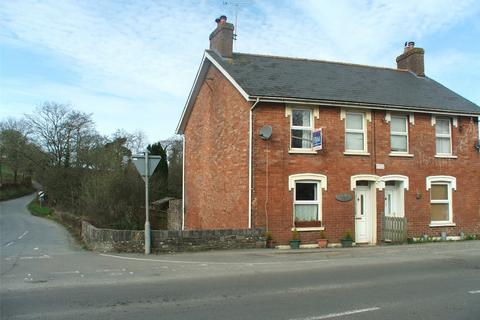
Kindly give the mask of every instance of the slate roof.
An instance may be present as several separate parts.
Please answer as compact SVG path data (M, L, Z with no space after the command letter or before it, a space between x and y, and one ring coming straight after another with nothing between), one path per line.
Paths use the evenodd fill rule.
M228 73L250 97L269 97L328 101L373 104L386 107L392 106L416 110L441 111L472 114L480 114L480 107L428 77L420 77L408 71L394 69L325 61L234 53L232 59L224 59L212 50L206 50Z

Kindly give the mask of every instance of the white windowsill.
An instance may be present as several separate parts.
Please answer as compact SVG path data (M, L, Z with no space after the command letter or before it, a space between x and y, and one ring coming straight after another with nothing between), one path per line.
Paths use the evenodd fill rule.
M360 152L350 151L346 151L342 154L347 155L351 155L366 156L370 156L370 153L366 152Z
M455 227L456 225L455 223L447 222L443 223L431 223L430 222L429 227Z
M297 228L293 227L292 226L291 231L294 231L295 229L300 232L301 231L321 231L325 230L325 227L299 227Z
M457 159L458 157L454 155L435 155L435 158L440 158L453 159Z
M317 154L317 151L310 149L289 149L289 154Z
M392 152L388 154L390 155L388 156L395 157L414 157L414 155L413 154L403 153L396 153Z

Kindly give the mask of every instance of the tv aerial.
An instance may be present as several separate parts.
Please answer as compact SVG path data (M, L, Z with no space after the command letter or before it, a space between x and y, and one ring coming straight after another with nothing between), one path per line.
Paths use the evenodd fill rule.
M245 5L250 4L250 1L246 0L248 1L243 0L245 1L222 1L223 5L233 7L235 17L234 28L233 41L234 39L234 46L235 46L237 38L238 24L238 14L241 6Z

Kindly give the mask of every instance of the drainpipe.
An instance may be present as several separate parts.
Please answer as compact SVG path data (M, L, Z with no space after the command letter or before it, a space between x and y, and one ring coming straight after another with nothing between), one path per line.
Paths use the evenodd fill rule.
M252 228L252 170L253 162L252 158L253 144L253 111L256 106L260 101L261 100L257 97L256 101L255 102L250 109L249 114L249 183L248 190L249 188L248 203L248 229Z
M185 230L185 182L185 156L186 152L185 147L185 134L183 134L182 137L182 225L180 229Z

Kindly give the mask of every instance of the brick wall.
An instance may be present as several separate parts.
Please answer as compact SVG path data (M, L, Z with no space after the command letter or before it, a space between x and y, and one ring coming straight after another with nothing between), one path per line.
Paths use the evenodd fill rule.
M221 229L244 228L248 227L248 167L249 105L241 95L217 69L212 66L209 71L197 97L185 130L185 229Z
M323 223L329 241L338 242L346 230L354 231L354 201L340 202L335 199L337 193L348 193L354 196L354 192L350 190L350 177L359 174L372 174L380 176L395 174L408 176L410 187L405 193L405 213L408 220L409 236L418 236L423 234L438 235L443 231L456 235L462 230L466 233L480 233L480 156L473 146L478 136L477 127L473 119L469 117L458 117L459 124L457 128L452 126L452 134L453 154L457 155L459 159L435 159L435 128L431 124L431 117L427 114L415 113L415 123L409 125L409 137L410 151L414 158L388 156L390 149L390 125L384 121L385 111L372 111L372 122L367 122L368 148L369 156L358 156L344 155L344 120L340 120L340 109L335 107L320 107L320 118L315 120L315 128L323 127L324 139L324 149L316 154L289 154L289 118L285 116L285 106L280 104L260 104L254 114L254 132L258 132L262 126L268 124L273 127L273 133L270 141L266 142L254 134L254 195L253 199L254 227L265 227L266 216L268 213L268 226L277 243L287 243L291 236L291 229L293 225L293 191L288 191L288 175L300 173L317 173L326 175L328 179L328 190L322 191ZM453 192L453 221L457 226L448 228L430 227L430 193L426 189L426 177L433 175L449 175L457 178L457 190ZM380 239L381 223L381 216L384 206L384 191L377 191L377 239ZM300 232L303 243L314 242L319 236L319 232ZM268 202L265 211L267 143L268 145ZM376 170L375 163L384 164L385 170ZM420 199L416 198L418 192Z

